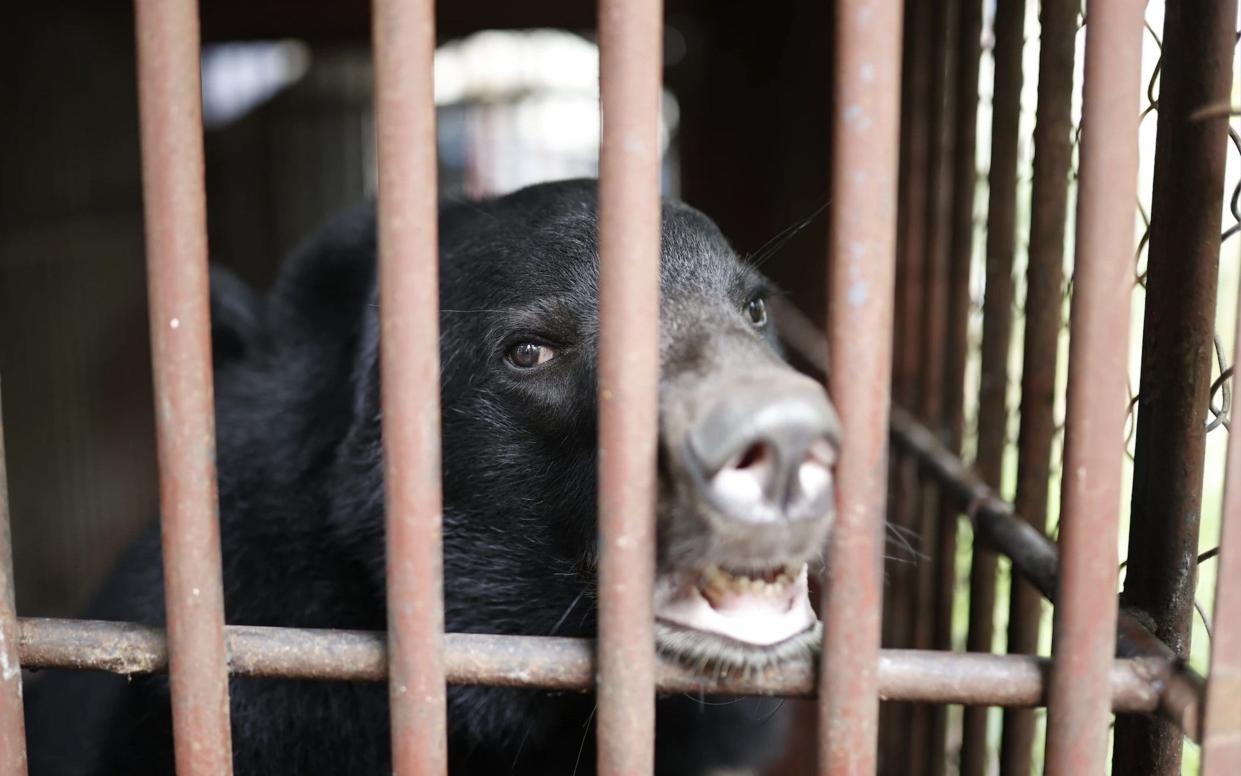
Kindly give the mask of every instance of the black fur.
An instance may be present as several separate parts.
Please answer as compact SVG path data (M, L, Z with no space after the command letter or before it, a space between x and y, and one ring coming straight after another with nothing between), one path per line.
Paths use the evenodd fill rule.
M594 635L596 245L596 182L572 181L533 187L492 202L445 204L440 220L443 431L445 611L449 631L590 637ZM344 213L289 260L275 286L264 298L222 273L213 279L219 481L226 607L228 623L383 630L385 626L374 209L370 204ZM386 691L383 685L241 679L231 680L233 747L238 776L286 774L378 774L390 772ZM764 280L738 260L712 222L691 208L667 201L662 214L662 396L708 379L722 349L755 364L778 363L773 332L751 330L742 314L747 299L765 291ZM172 770L167 678L49 672L27 688L32 774L171 774ZM450 759L453 774L586 774L595 771L591 696L453 686L449 691ZM748 699L726 703L676 696L658 701L657 755L660 773L685 774L760 762L778 748L787 725L777 700ZM157 533L154 528L122 561L89 616L159 624L164 619ZM504 361L505 350L518 340L537 340L559 349L557 359L533 373L521 373ZM668 530L670 486L661 485L661 564L669 562L666 544L684 556L695 543L693 530Z

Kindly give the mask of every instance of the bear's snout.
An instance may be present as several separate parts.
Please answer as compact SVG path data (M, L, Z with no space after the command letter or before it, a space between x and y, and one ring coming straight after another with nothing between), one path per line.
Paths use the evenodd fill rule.
M701 408L688 431L685 442L687 462L704 497L724 519L753 523L825 519L831 512L832 472L839 436L839 423L821 387L800 375L783 375L773 380L748 380L731 386Z

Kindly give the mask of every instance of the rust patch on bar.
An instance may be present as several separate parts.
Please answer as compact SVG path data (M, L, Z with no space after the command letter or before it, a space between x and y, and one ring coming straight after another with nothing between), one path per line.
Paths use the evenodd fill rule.
M216 483L212 367L211 359L200 81L198 10L195 0L136 0L137 56L149 301L161 498L160 506L166 606L171 660L170 677L176 768L182 776L230 774L232 767Z
M432 85L432 63L435 45L433 3L429 0L376 0L373 24L376 81L375 96L378 167L378 221L381 365L386 502L388 628L391 641L389 689L393 767L397 776L447 772L446 696L443 665L442 528L438 298L438 209L435 110Z
M653 594L655 566L655 511L659 353L660 167L658 127L662 70L662 3L658 0L599 0L600 81L603 121L600 155L599 228L599 523L601 556L599 565L597 759L601 776L636 776L650 772L654 765L654 693L655 671Z
M842 0L837 9L836 108L829 258L830 288L830 351L847 368L829 376L829 389L843 422L842 451L837 472L838 514L828 551L830 573L825 586L822 611L825 624L824 653L820 682L819 769L824 774L869 774L875 772L879 700L878 657L882 600L882 577L887 465L887 429L891 375L899 126L899 87L903 21L900 3Z

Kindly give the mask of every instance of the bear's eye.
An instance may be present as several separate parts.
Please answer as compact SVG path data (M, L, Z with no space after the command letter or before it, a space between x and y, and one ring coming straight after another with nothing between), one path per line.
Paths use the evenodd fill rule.
M527 341L518 343L509 349L505 358L514 366L521 369L530 369L548 362L557 355L555 349L539 343Z
M751 323L756 327L760 327L766 324L768 315L765 300L760 297L756 297L748 302L745 308L745 312Z

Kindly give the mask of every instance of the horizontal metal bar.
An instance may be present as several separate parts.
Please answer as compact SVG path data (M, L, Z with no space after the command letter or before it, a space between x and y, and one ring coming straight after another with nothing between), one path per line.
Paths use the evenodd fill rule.
M879 694L885 700L1012 706L1043 706L1051 661L1033 656L881 649L878 672ZM386 638L382 632L226 626L229 672L235 676L338 681L385 681L388 668ZM595 642L585 639L446 633L444 651L446 680L451 684L538 688L586 692L595 685ZM129 623L76 620L24 618L19 621L19 657L24 668L91 670L125 675L159 673L167 670L167 642L163 629ZM815 665L809 657L782 667L709 677L669 661L660 661L655 675L659 692L814 697L816 693ZM1114 709L1135 712L1153 712L1160 704L1162 660L1121 658L1112 665L1111 678Z

